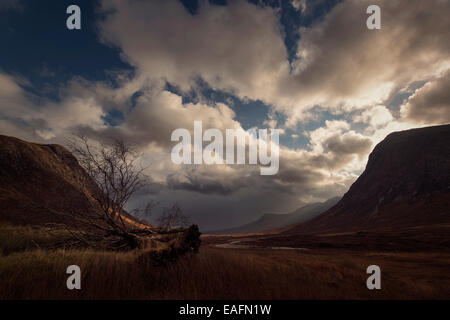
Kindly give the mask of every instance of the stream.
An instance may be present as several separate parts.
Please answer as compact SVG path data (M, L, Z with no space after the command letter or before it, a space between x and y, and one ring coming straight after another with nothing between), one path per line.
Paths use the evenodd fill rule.
M232 242L220 244L215 245L215 247L229 249L263 249L284 250L310 250L306 248L285 247L280 247L272 246L268 247L264 246L249 245L245 244L238 244L243 241L234 241Z

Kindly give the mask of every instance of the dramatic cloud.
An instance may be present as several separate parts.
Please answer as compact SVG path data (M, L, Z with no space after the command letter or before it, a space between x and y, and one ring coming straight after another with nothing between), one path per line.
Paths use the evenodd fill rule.
M276 10L269 7L256 6L245 1L232 1L225 7L202 2L197 13L192 15L177 1L153 1L149 2L104 0L102 9L107 13L106 19L99 24L103 41L121 48L124 58L137 68L141 77L162 78L178 86L185 92L196 85L196 79L201 78L213 88L232 92L242 98L261 99L288 116L286 124L292 127L299 121L306 121L312 117L311 109L318 107L336 112L344 112L384 103L396 91L416 81L428 80L436 76L438 71L449 67L449 43L441 40L450 38L450 23L446 16L450 9L450 2L435 0L432 5L423 1L376 1L382 9L382 29L373 31L366 28L366 9L370 1L348 0L336 5L325 18L309 28L301 28L297 54L298 58L290 68ZM293 5L300 9L306 8L306 1L294 1Z
M97 96L94 91L90 90L82 80L75 79L60 90L60 101L55 101L35 95L21 87L30 85L23 79L17 79L4 74L0 74L0 102L2 107L0 111L0 118L3 123L7 123L6 129L2 130L4 134L9 134L33 140L46 140L54 138L58 136L61 138L76 128L81 126L88 127L98 130L104 127L104 122L102 118L105 114L102 106L98 101Z
M435 80L429 82L415 92L401 108L401 112L404 117L413 121L421 123L450 123L450 72L446 72L443 76Z
M134 67L134 72L119 72L114 74L115 86L106 81L88 81L77 76L66 83L51 87L52 98L37 94L31 83L23 77L0 72L0 133L40 142L63 143L72 132L81 130L94 140L105 141L107 137L119 137L137 144L143 153L141 162L153 179L151 187L132 201L136 205L145 198L154 197L168 205L177 201L197 221L207 228L220 228L247 222L265 212L288 212L308 202L324 200L344 193L362 171L372 148L391 132L424 125L450 122L450 20L447 16L450 11L450 1L378 0L346 0L338 3L322 18L299 30L300 38L297 44L297 57L290 64L284 39L285 31L280 23L280 11L269 6L251 4L244 0L231 0L224 6L201 1L198 10L193 15L178 1L101 0L99 4L103 19L97 22L100 41L118 49L123 60ZM203 121L203 128L242 129L238 110L232 103L234 98L263 101L270 109L261 121L267 127L278 128L294 141L293 147L280 146L280 170L275 176L261 176L256 165L175 165L170 159L172 131L179 128L193 129L194 121ZM201 97L186 104L186 92L201 92L200 83L230 95L229 104ZM368 30L366 26L368 4L378 4L382 11L382 30ZM313 1L293 0L292 4L300 17L313 14ZM18 1L0 1L0 9L17 8ZM51 70L45 69L41 72L48 74Z
M193 87L197 78L201 78L214 88L237 92L241 96L257 97L259 93L274 87L279 74L286 74L289 70L286 51L281 33L281 28L274 10L268 7L263 8L244 1L229 1L227 6L212 5L203 0L196 15L191 15L179 1L157 0L153 1L113 0L103 0L101 9L108 14L105 20L100 23L101 34L104 41L120 48L126 61L137 67L141 76L155 78L163 78L186 91Z
M241 188L247 187L250 179L254 180L257 174L256 170L243 167L237 167L233 168L229 166L217 165L206 165L208 166L188 167L184 170L180 170L172 174L168 175L167 180L168 187L171 189L179 189L199 192L205 194L217 194L226 195L235 192Z
M203 121L203 129L212 128L216 128L223 131L227 128L233 129L241 127L239 123L233 119L235 114L229 107L224 104L220 103L214 106L209 106L201 103L193 104L182 104L182 97L170 92L164 90L152 89L142 94L138 99L136 105L127 117L126 122L120 129L132 136L134 140L138 139L141 142L147 143L154 142L167 147L173 144L170 139L171 133L178 128L185 128L191 131L193 130L194 121Z
M355 121L364 123L369 125L370 129L375 129L383 127L389 123L394 120L392 114L386 107L382 105L377 105L379 106L370 107L364 110L360 115L355 117Z
M279 94L276 100L278 107L290 116L287 123L294 124L308 115L305 111L317 105L322 107L347 111L382 103L395 91L416 81L427 79L434 76L443 68L449 68L449 42L442 40L450 38L450 20L446 18L450 8L450 1L433 1L433 5L422 1L376 1L382 9L382 30L368 30L365 24L367 17L365 11L370 1L357 1L349 0L339 4L319 23L310 28L301 30L301 38L298 44L298 58L293 75L282 79L279 86Z

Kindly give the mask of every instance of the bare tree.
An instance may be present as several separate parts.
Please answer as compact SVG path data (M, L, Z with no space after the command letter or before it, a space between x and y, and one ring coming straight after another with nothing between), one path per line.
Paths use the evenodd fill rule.
M183 214L181 208L176 204L168 208L165 208L162 214L158 219L159 226L165 230L169 230L175 227L183 227L189 225L190 222L188 217L184 215Z
M82 192L91 205L91 213L79 212L71 212L72 216L80 223L96 230L94 234L105 239L118 237L117 246L139 247L139 238L143 235L147 236L155 232L148 224L139 222L131 216L125 212L124 208L129 199L149 181L144 173L145 168L138 167L137 162L140 155L131 147L120 140L113 140L111 144L94 146L84 135L78 135L70 142L70 148L87 174L81 175ZM150 215L155 204L152 200L140 212L144 215ZM94 233L88 233L90 237Z
M186 252L197 252L200 245L200 233L197 226L193 225L188 228L173 228L187 226L188 220L182 213L181 209L176 205L164 210L163 214L159 221L162 227L153 226L132 216L124 210L126 204L134 194L149 183L149 179L144 173L145 168L139 166L139 155L134 148L119 140L113 140L111 144L105 145L93 142L81 135L77 135L71 142L69 147L83 169L75 175L82 194L73 194L74 205L62 212L57 212L62 218L63 224L72 234L76 245L81 242L88 247L98 247L119 250L140 248L144 249L140 256L143 263L149 258L155 261L171 260ZM134 210L133 214L141 218L149 218L154 208L159 204L151 199L142 209ZM70 220L70 227L64 223Z
M144 207L140 208L136 208L132 211L130 213L136 218L142 221L150 221L150 220L153 215L153 209L157 207L159 204L159 202L152 199L147 202L147 203Z

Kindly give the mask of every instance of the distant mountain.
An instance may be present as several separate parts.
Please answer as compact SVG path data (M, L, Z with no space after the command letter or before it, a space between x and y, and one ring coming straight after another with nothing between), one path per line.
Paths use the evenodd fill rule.
M338 202L340 198L336 197L328 200L322 203L315 203L307 205L287 214L265 214L257 220L253 222L237 227L211 232L209 233L218 234L254 233L281 228L293 224L303 222L310 220L319 215L330 208Z
M59 213L82 212L88 213L92 208L81 191L83 187L80 181L89 179L86 172L78 163L77 159L65 148L59 145L48 145L31 143L12 137L0 135L0 220L15 224L33 224L60 223L71 224L71 219L62 217ZM90 194L100 191L93 182L89 189Z
M310 221L292 226L286 229L286 233L295 233L340 232L353 230L376 229L396 229L408 227L446 223L450 223L450 125L441 125L392 133L376 146L370 156L365 170L339 202L333 207L321 215Z

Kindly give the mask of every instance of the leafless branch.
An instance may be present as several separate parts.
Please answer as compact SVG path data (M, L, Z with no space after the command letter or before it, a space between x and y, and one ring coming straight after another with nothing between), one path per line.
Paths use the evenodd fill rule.
M166 209L165 208L162 214L158 219L159 225L162 229L169 230L176 227L183 227L188 225L189 223L189 219L187 216L183 215L181 208L176 204Z

